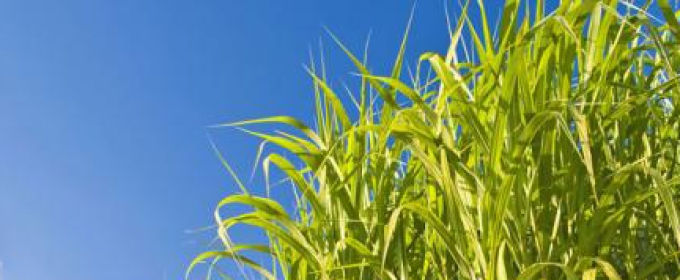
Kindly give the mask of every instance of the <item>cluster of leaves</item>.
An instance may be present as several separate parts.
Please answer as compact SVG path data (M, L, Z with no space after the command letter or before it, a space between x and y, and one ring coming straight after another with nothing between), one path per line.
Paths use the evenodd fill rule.
M445 55L425 53L407 82L402 79L403 45L390 77L371 74L363 62L336 40L358 69L362 84L354 101L359 115L353 119L326 80L311 67L317 98L316 130L291 117L273 117L230 124L239 127L260 123L277 123L295 128L300 134L250 132L285 151L268 153L263 160L264 170L278 167L298 192L298 208L291 215L275 199L243 193L226 197L216 208L216 220L223 249L199 255L192 264L229 258L262 274L267 279L507 279L676 279L680 274L680 214L677 207L680 179L678 131L680 123L680 54L678 14L667 0L649 1L635 5L629 1L564 1L547 14L544 1L534 1L531 10L519 0L506 0L497 29L490 27L483 1L466 2L451 31L451 47ZM227 230L240 223L265 230L271 243L262 245L232 243ZM248 205L252 212L223 218L219 209L232 204ZM275 263L269 268L244 256L248 250L270 254ZM482 24L472 24L472 7L479 11Z

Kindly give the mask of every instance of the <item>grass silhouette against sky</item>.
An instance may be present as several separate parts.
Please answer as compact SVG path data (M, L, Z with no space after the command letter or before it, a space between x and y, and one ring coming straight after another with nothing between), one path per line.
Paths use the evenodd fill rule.
M227 196L215 207L218 244L195 259L190 267L206 262L203 267L216 268L227 259L236 260L268 279L581 279L597 279L599 274L609 279L675 279L680 273L677 250L680 239L680 220L677 208L678 165L678 115L677 41L680 31L678 4L667 1L561 1L559 7L549 6L556 1L529 1L507 0L500 20L484 9L495 5L493 1L479 1L457 18L448 52L421 54L418 66L403 69L400 54L391 72L369 69L338 41L341 48L356 65L362 83L348 89L354 97L350 103L337 100L342 88L331 86L322 61L311 64L310 74L315 82L317 117L311 129L295 118L276 116L227 124L254 135L272 146L262 154L262 169L283 171L268 177L272 192L254 196L252 184L241 186L242 194ZM250 225L268 233L271 244L240 240L238 226ZM216 272L246 279L254 278L240 267ZM294 200L273 192L282 185L297 190ZM274 257L273 265L257 260L256 252ZM295 130L261 129L259 125L272 123ZM471 23L466 16L481 14L481 24ZM233 212L238 205L250 208L239 214ZM285 211L291 200L297 202L295 209Z

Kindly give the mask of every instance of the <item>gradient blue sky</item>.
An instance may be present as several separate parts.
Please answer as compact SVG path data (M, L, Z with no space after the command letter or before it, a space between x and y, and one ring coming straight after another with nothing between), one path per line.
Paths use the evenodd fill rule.
M211 225L213 207L218 200L236 189L210 148L206 125L270 115L292 115L311 122L312 96L309 80L301 65L308 61L308 50L324 39L335 86L352 70L324 33L323 26L328 26L354 50L360 51L368 31L372 29L371 60L378 73L386 73L387 63L393 59L411 7L412 1L378 0L368 1L180 0L0 0L0 258L4 280L181 279L189 259L206 248L214 232L190 233L186 231ZM421 51L445 49L448 40L442 0L421 0L417 7L414 30L409 50L411 62ZM248 176L257 141L233 130L214 131L215 142L241 175ZM245 229L236 235L256 236Z

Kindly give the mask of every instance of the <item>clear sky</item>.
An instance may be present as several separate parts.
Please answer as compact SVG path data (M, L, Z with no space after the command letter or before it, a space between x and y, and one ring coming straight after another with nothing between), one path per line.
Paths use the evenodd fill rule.
M398 48L398 44L412 5L412 1L378 0L325 1L235 0L0 0L0 256L2 280L89 280L182 279L187 264L195 254L206 249L214 232L192 233L187 231L211 225L213 208L218 200L236 189L212 151L205 127L213 124L272 115L292 115L311 122L312 90L302 64L307 62L309 46L317 49L319 39L324 40L335 87L344 79L350 80L348 63L324 34L323 26L329 27L353 49L360 51L367 35L372 29L371 60L379 75L385 73ZM416 8L414 32L408 49L411 62L424 50L444 50L448 40L442 0L421 0ZM218 146L243 177L248 177L258 141L231 129L212 132ZM257 235L244 229L234 234L247 237Z

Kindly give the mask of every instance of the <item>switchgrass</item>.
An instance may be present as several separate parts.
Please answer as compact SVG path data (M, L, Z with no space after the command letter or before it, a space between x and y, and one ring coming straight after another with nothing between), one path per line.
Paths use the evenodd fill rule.
M531 6L516 0L505 0L499 25L491 24L484 6L494 1L464 2L451 29L451 48L444 54L424 53L411 75L402 74L403 44L390 75L380 76L369 72L363 62L333 37L360 72L361 84L354 97L358 115L348 116L348 106L313 65L309 69L316 91L316 129L311 128L294 118L279 116L230 124L281 148L263 154L263 170L268 174L276 167L295 188L298 208L288 212L272 197L257 197L243 187L242 193L225 197L214 211L222 249L199 255L189 267L206 261L213 267L219 260L230 259L270 279L676 279L680 274L680 216L678 209L680 174L678 142L680 89L680 55L678 14L667 0L633 4L626 1L562 1L555 10L546 11L546 1L533 1ZM228 229L243 224L264 230L269 238L269 244L244 244L231 242ZM252 125L268 123L291 127L300 133L260 133L249 130ZM252 210L243 214L224 217L220 209L235 204L246 205ZM271 266L246 257L249 251L268 253L275 262ZM479 12L481 24L470 19Z

